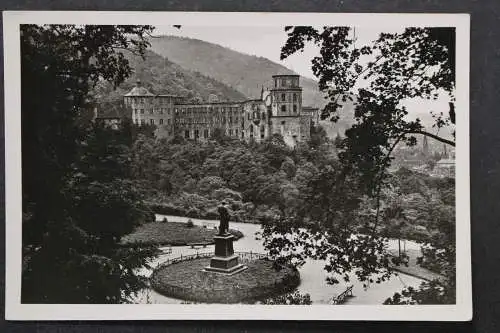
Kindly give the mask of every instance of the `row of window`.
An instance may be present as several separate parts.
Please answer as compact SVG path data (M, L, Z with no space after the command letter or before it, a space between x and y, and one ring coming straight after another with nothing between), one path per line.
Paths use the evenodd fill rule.
M200 130L196 129L192 131L190 130L184 130L184 137L187 139L199 139L200 137ZM239 132L240 133L238 129L226 129L225 134L229 136L239 136ZM263 139L265 138L265 127L261 125L260 130L260 138ZM203 138L207 138L210 136L210 132L207 128L202 131ZM250 138L254 138L254 130L252 125L251 124L249 132L249 136ZM245 132L241 131L241 138L244 138L244 133Z
M237 113L242 110L238 107L222 107L217 106L213 107L187 107L175 108L175 112L184 114L186 113L190 114L191 113L198 113L205 112L203 113L212 112L220 112L233 113Z
M298 87L299 82L298 78L283 78L280 80L281 79L276 79L274 80L275 86L277 89L278 85L281 87L289 87L287 86L294 87Z
M287 95L288 97L288 102L297 102L298 100L298 95L297 93L289 94L281 93L281 100L282 102L286 102L287 100Z
M150 114L154 114L155 112L161 114L170 114L172 110L173 109L167 108L159 108L157 109L152 108L148 109L138 109L135 111L141 114L145 114L145 110L146 111Z
M190 139L191 138L196 139L200 138L200 130L196 129L193 132L192 137L191 135L191 131L189 130L185 130L184 132L184 136L186 139ZM233 136L233 134L237 137L239 132L236 128L233 132L233 129L227 129L225 132L226 135ZM210 135L210 131L208 129L204 129L202 133L203 134L203 138L207 139Z
M156 125L157 124L155 119L149 119L149 121L148 123L152 125ZM157 119L159 120L158 123L159 125L163 125L165 124L164 119ZM143 125L147 124L146 123L146 119L142 118L144 119L140 119L140 123ZM169 125L171 124L171 119L167 119L167 120L166 124ZM136 121L139 122L139 120Z
M191 118L176 118L176 123L184 124L195 123L201 124L202 123L210 123L235 124L239 122L239 117L237 116L234 117L230 116L227 119L223 117L217 116L218 117L213 117Z
M255 119L259 119L259 113L254 111L252 114L250 113L247 114L247 118L248 120ZM263 120L267 119L266 118L266 112L262 112L260 115L260 119Z
M283 112L287 112L287 106L285 105L281 105L280 109L282 113ZM297 105L294 104L292 109L294 113L296 113L298 108L297 109Z

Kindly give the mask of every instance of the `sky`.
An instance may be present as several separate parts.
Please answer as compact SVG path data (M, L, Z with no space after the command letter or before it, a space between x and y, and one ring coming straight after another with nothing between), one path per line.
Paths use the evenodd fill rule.
M318 49L312 46L306 47L303 53L299 53L291 56L283 61L280 60L280 52L287 39L287 32L285 32L283 26L250 26L246 27L242 26L236 27L218 26L199 26L183 25L180 30L171 26L157 26L155 32L158 35L170 35L179 36L202 40L224 46L236 51L252 55L264 57L289 68L306 77L315 78L311 69L311 59L318 54ZM376 29L365 29L356 29L356 35L360 44L376 39L381 31Z

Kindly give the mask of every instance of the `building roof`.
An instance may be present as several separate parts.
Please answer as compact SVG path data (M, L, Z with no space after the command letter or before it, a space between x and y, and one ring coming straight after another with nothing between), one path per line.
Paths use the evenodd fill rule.
M137 87L132 88L132 90L123 96L128 97L135 97L150 96L155 96L144 87L140 86L135 86Z
M275 74L277 75L272 75L273 79L275 77L300 77L300 75L296 74Z

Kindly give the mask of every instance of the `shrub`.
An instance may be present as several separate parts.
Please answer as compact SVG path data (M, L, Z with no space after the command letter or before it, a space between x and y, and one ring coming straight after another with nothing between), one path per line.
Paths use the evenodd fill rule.
M194 226L194 224L192 220L190 219L189 218L186 224L187 227L189 228L193 228Z
M187 210L185 214L187 217L198 218L201 216L199 210L193 207Z
M165 216L162 220L163 223L167 223L168 221L168 220Z

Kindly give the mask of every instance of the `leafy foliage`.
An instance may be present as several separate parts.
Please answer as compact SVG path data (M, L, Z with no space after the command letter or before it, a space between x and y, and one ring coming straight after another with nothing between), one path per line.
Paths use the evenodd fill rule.
M153 248L136 246L124 247L119 243L122 236L132 231L149 214L141 204L142 193L138 192L131 176L130 151L130 137L127 133L113 132L98 125L90 127L83 120L93 103L90 92L101 79L117 87L130 73L131 69L121 50L125 49L142 54L147 46L145 35L153 29L149 26L127 26L23 25L21 29L22 121L23 203L23 260L22 301L29 303L115 303L126 302L129 296L144 286L144 282L133 270L142 266L157 252Z
M319 87L326 95L329 101L322 112L322 117L337 122L343 104L355 103L354 123L336 143L340 164L338 173L322 174L319 193L325 193L315 200L323 206L315 208L312 226L297 225L294 231L280 225L267 229L267 236L272 239L267 245L278 254L282 252L288 253L288 260L303 261L303 256L334 258L327 270L340 274L355 268L359 279L371 281L371 275L383 280L389 276L391 263L384 248L384 237L418 236L410 226L417 221L426 220L425 235L421 235L433 250L423 251L426 259L434 262L437 256L430 253L436 251L445 257L438 261L449 278L446 285L451 300L454 296L454 263L453 259L454 239L447 236L454 227L454 211L447 198L436 199L444 196L436 190L418 194L434 203L427 207L414 207L421 201L402 197L399 189L414 197L424 189L409 184L413 181L422 182L422 176L413 175L395 182L388 171L393 159L392 153L398 144L416 145L416 135L425 135L454 147L454 141L426 131L420 120L410 120L406 104L411 99L435 99L443 95L449 96L449 114L434 114L434 127L438 129L455 124L454 97L455 75L454 61L455 35L454 29L436 28L407 28L397 33L382 33L370 44L358 46L354 29L349 27L325 27L318 29L311 27L286 27L288 39L281 52L282 59L302 50L308 42L319 46L319 55L312 59L312 70L319 80ZM348 205L335 197L347 190L353 190L354 205ZM341 221L350 218L359 222L363 236L353 236L356 222L344 227ZM447 223L435 225L432 221L436 218ZM294 253L296 248L301 248L303 253ZM444 299L436 297L433 301L440 302ZM440 207L436 212L431 207ZM346 200L351 197L347 191ZM283 235L275 240L277 234ZM424 292L425 286L418 290ZM442 230L446 224L447 231Z
M262 304L269 305L308 305L312 304L309 294L301 294L297 291L282 295L272 297L261 302Z

